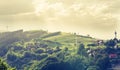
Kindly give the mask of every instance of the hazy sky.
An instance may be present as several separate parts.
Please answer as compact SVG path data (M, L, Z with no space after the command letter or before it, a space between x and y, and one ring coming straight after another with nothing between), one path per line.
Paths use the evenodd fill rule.
M120 20L120 0L0 0L0 30L2 31L6 31L8 26L9 31L14 30L22 29L26 30L30 30L43 29L50 31L57 31L72 32L76 32L80 34L85 35L89 34L94 37L105 39L109 39L114 37L114 33L115 29L117 31L119 35L118 36L120 39L120 30L119 26Z

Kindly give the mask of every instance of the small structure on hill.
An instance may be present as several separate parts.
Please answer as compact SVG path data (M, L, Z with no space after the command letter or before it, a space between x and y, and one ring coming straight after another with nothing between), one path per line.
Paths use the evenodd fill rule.
M117 58L119 56L117 54L113 53L111 54L109 54L109 58Z
M116 50L119 46L118 45L119 40L117 38L117 32L115 30L115 34L114 32L115 36L114 39L113 39L116 45L114 47Z
M104 41L102 40L97 40L97 45L103 45L104 43Z
M118 43L117 34L116 30L115 32L115 36L114 39L113 39L116 44Z

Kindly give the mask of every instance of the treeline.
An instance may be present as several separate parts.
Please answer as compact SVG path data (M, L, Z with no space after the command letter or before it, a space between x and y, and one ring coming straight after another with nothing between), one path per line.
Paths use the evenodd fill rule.
M0 60L0 70L16 70L16 68L13 68L10 66L5 62L1 59Z
M105 70L107 69L109 65L108 66L109 62L109 59L107 55L107 52L106 54L104 49L98 49L100 50L96 49L92 50L95 51L95 55L94 56L90 55L87 53L88 49L85 49L84 44L80 44L80 47L79 45L78 49L74 55L73 56L70 52L69 54L70 50L71 49L66 48L63 50L57 53L55 53L50 56L46 58L40 62L37 63L37 62L33 65L31 66L33 67L27 68L25 69L27 70L28 68L28 70L32 69L33 70Z
M6 46L15 42L23 40L26 41L30 41L31 39L38 38L48 33L45 31L40 30L38 31L27 31L23 32L23 30L17 30L19 31L10 32L6 32L0 33L0 46Z
M101 48L98 46L101 46L93 42L94 43L87 44L83 42L83 44L80 42L78 46L73 46L73 44L71 49L71 45L67 46L64 45L57 41L47 40L43 39L45 38L54 36L59 35L61 35L61 32L49 33L48 33L45 31L31 31L23 32L21 29L20 31L10 32L1 34L0 37L1 38L0 45L0 55L4 61L5 61L8 63L7 65L2 62L0 62L1 64L0 66L4 67L4 65L6 69L4 70L9 70L6 68L10 68L11 70L11 67L15 68L18 70L107 70L108 67L110 63L108 55L108 52L111 50L108 48L111 48L115 46L116 44L113 40L109 40L109 41L103 43L102 45L103 46L105 46ZM90 37L86 37L84 38L88 38ZM74 41L73 39L72 41Z

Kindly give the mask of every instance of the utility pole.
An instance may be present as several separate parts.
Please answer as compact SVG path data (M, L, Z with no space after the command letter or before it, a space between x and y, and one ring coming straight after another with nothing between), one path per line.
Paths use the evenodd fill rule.
M114 40L116 44L118 43L117 34L116 30L115 32L115 36Z
M75 33L74 33L75 37L75 44L76 48L78 44L77 38L77 34Z
M8 26L6 26L6 29L8 33Z
M117 32L115 30L115 38L117 38Z

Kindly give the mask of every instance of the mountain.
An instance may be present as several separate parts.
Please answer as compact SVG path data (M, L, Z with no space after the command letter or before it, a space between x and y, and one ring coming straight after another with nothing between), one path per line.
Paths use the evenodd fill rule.
M7 32L0 33L0 46L5 46L9 44L12 44L13 42L22 41L20 40L28 41L35 38L39 38L41 36L45 34L47 34L47 32L45 31L39 30L41 31L29 31L23 32L23 30L17 30L19 31Z
M18 70L45 70L49 68L49 65L54 67L54 64L57 65L55 70L61 69L64 70L64 65L66 66L65 70L68 69L77 70L75 66L73 64L77 63L78 64L77 62L86 61L81 63L85 64L89 64L88 61L89 55L88 57L87 51L89 48L93 48L93 50L97 49L99 47L104 47L104 44L103 44L99 46L98 43L98 39L97 39L87 36L78 35L74 33L74 34L62 32L53 32L53 33L41 30L28 31L18 30L19 31L8 32L4 32L0 34L0 55L4 61L6 61L11 67L15 67ZM84 66L79 66L82 68L84 68ZM74 63L74 61L78 61L76 62ZM47 64L48 66L45 65ZM82 55L81 53L82 51ZM73 58L74 57L76 58Z

